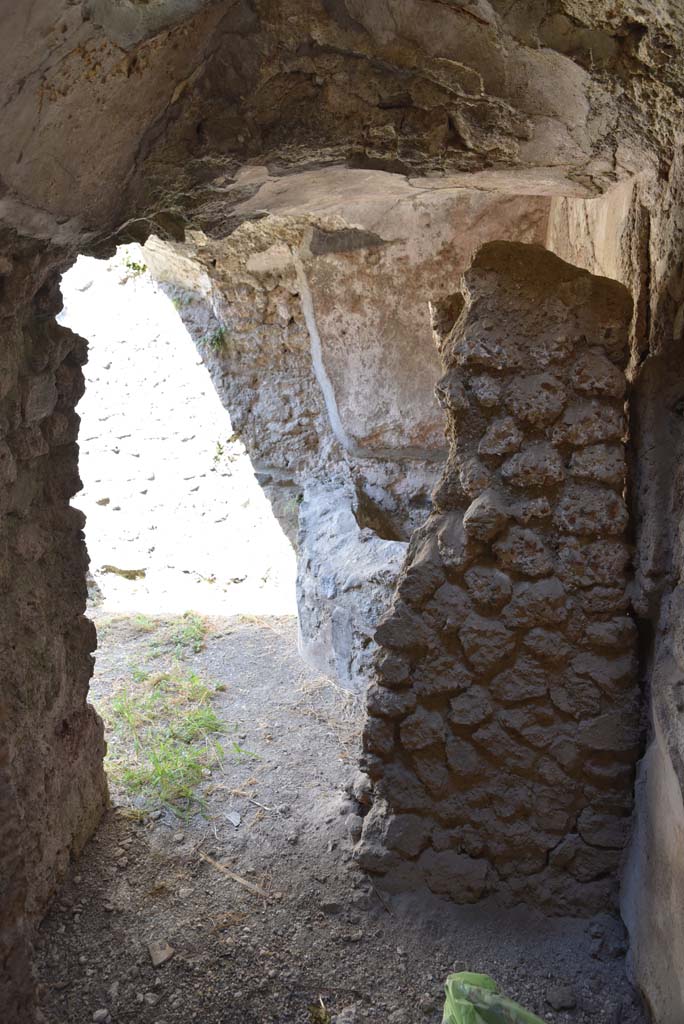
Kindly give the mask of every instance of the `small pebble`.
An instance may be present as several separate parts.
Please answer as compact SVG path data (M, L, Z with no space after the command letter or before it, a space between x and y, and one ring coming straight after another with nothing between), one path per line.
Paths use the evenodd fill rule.
M545 997L547 1002L556 1011L574 1009L576 1006L576 999L574 991L569 986L561 985L551 986L547 989Z

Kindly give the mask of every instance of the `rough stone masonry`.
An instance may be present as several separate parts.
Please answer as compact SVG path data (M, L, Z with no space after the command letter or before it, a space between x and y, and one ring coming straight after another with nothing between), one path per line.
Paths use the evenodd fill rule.
M640 745L634 623L628 613L626 586L630 556L625 499L625 378L632 299L621 284L577 269L537 246L494 241L479 249L464 277L465 304L452 330L435 329L445 371L437 390L447 414L451 455L434 495L435 511L413 537L392 605L375 634L381 649L369 694L364 763L375 795L356 852L361 865L398 889L424 880L433 891L467 903L494 892L507 901L541 905L552 912L593 913L615 905L619 863L629 830L634 768Z

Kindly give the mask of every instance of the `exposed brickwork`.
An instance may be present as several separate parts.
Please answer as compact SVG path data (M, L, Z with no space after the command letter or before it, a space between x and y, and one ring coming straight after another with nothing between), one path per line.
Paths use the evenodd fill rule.
M578 270L538 247L493 242L480 249L465 276L466 305L452 331L438 338L446 373L437 388L449 418L450 458L435 495L436 511L413 538L392 609L378 628L377 680L369 690L364 758L376 792L357 852L360 864L400 887L424 879L433 890L467 902L492 892L560 912L587 913L613 906L617 890L617 870L630 823L633 770L639 747L634 624L629 616L626 589L630 552L625 539L627 512L624 497L625 380L631 300L622 285Z

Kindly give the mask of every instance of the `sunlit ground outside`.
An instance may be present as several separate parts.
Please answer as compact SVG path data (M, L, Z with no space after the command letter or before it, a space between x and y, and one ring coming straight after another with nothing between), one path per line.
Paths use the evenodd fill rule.
M80 403L80 470L84 488L72 502L87 515L86 534L93 578L101 594L98 612L182 613L190 609L203 614L295 614L295 556L256 480L245 446L234 437L229 412L223 407L195 347L170 299L156 286L145 269L141 248L129 245L107 262L81 257L63 279L64 308L59 321L90 340L85 396Z
M266 659L273 687L297 685L279 666L285 651L296 657L295 555L255 477L252 466L174 305L149 277L140 247L130 245L106 262L80 257L63 280L64 309L59 321L89 340L85 395L80 403L80 467L83 489L72 502L86 514L86 540L90 556L89 609L98 629L98 647L90 697L105 722L108 751L106 765L114 800L136 812L160 807L184 819L207 810L210 793L233 776L238 763L253 756L245 744L243 697L253 690L257 671L251 658L237 660L243 647Z

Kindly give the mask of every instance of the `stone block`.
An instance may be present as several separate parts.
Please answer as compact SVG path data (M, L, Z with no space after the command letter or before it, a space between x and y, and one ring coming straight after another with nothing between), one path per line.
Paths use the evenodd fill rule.
M570 379L573 386L577 391L588 394L611 397L619 399L624 396L626 385L624 373L608 359L600 349L591 349L581 354L575 362L572 369Z
M451 696L462 692L472 685L473 675L462 662L451 657L445 659L444 667L428 662L417 667L412 676L412 686L417 698L424 699L439 696Z
M604 876L617 870L619 866L619 858L613 850L597 849L584 842L581 837L575 834L570 834L552 850L549 856L549 862L553 867L567 869L573 877L582 882L590 881Z
M621 849L625 846L631 830L631 817L627 815L618 816L601 812L590 807L586 807L581 813L578 819L578 830L584 841L594 847Z
M363 736L364 749L381 758L386 758L391 754L394 748L394 728L390 719L381 718L369 715L364 725Z
M468 411L470 403L466 391L459 374L451 371L439 379L435 387L435 393L440 406L451 413L455 417Z
M522 525L534 524L535 520L543 521L550 518L552 511L551 505L547 497L542 495L515 502L513 505L512 512L514 520Z
M369 714L389 718L402 718L413 710L416 705L416 695L410 690L392 690L372 683L367 689L367 709Z
M54 373L49 370L41 374L31 378L25 383L23 401L23 412L24 420L28 424L40 421L52 413L56 405L58 396Z
M571 457L569 467L570 473L577 478L592 480L621 488L625 477L625 459L623 447L615 444L596 444L574 451Z
M429 794L414 772L400 761L386 765L382 779L378 784L378 788L394 810L398 812L417 812L423 814L428 814L433 811L433 803Z
M636 678L636 661L632 651L628 649L627 654L610 656L587 651L581 652L573 657L572 664L573 671L579 676L588 678L598 686L604 693L617 697L624 689L626 683L633 683Z
M537 627L530 630L524 637L522 643L523 648L527 653L532 655L540 661L555 665L567 661L571 650L563 635L555 631L541 627Z
M589 680L580 678L571 673L559 679L553 679L549 687L549 697L554 706L564 713L580 721L598 715L602 706L602 694L600 689Z
M439 629L449 632L457 631L460 626L472 609L472 604L470 596L464 588L455 583L444 583L436 592L425 608L426 620L433 624Z
M423 753L414 753L412 759L413 767L418 778L432 796L439 799L445 795L450 783L450 774L442 751L433 755L433 750L431 749Z
M628 517L626 506L622 497L613 490L597 486L569 485L565 489L556 508L554 523L561 531L576 534L613 535L622 535L626 529Z
M0 484L6 486L14 483L17 477L17 469L15 460L11 450L5 441L0 439Z
M425 875L428 885L433 892L448 896L457 902L464 903L475 902L482 896L485 890L488 868L486 860L473 858L455 851L449 850L439 852L429 849L421 854L419 864Z
M449 720L452 727L458 731L470 732L471 728L480 725L490 718L493 710L492 704L487 690L483 687L475 685L450 701Z
M529 446L506 461L501 468L502 477L508 482L519 488L535 488L554 487L563 481L565 474L562 460L554 447L544 441Z
M477 498L490 484L492 480L492 472L475 456L458 456L457 461L459 480L462 490L471 500Z
M479 454L485 456L503 456L518 451L523 441L523 434L514 419L509 416L492 421L479 443L478 450Z
M573 402L567 407L560 420L553 429L552 436L553 443L557 445L571 445L577 447L592 445L602 442L623 440L626 433L626 424L622 409L615 405L610 405L597 399L589 399Z
M411 857L417 857L427 845L431 834L431 821L423 817L411 814L393 815L388 819L385 832L387 845L391 850L395 850L404 856Z
M416 651L426 647L430 639L430 633L422 618L401 601L395 601L392 607L380 621L375 632L375 640L379 645L405 651Z
M401 744L407 749L412 751L421 750L441 741L444 735L445 727L442 715L438 712L419 707L416 711L403 720L400 730Z
M530 529L514 526L509 529L505 537L495 543L493 549L500 567L506 570L516 571L525 576L534 577L549 575L553 570L553 562L550 552L539 534Z
M596 647L617 651L631 648L635 642L637 633L635 622L628 616L619 616L606 621L588 622L585 632L586 641Z
M550 424L556 420L564 408L566 400L566 388L558 374L546 372L517 377L510 384L506 392L505 401L507 407L519 421L532 426L539 427Z
M435 527L439 552L446 569L453 572L461 572L471 564L477 556L480 549L478 544L468 537L463 527L463 512L451 512L438 517L435 523Z
M481 609L488 611L498 611L506 604L512 594L512 583L508 575L492 567L482 566L484 567L474 567L466 571L464 578L473 602Z
M532 658L522 656L518 658L513 666L496 675L488 685L491 695L495 700L504 704L516 704L526 701L540 700L546 697L550 682L548 671Z
M585 588L597 585L607 587L613 587L616 580L621 579L630 560L629 548L623 541L605 539L589 541L575 537L570 537L562 540L558 547L559 577L570 586Z
M459 637L468 661L475 672L486 672L499 665L514 653L516 642L515 635L500 621L471 613L459 628Z
M456 736L450 735L446 741L446 756L449 769L460 778L476 777L482 773L485 767L480 754L463 736Z
M492 719L476 729L471 735L472 741L486 754L488 761L500 766L504 765L507 771L512 771L527 777L531 771L538 756L536 752L521 743L519 739L508 732L496 719Z
M634 758L639 750L640 743L638 721L628 708L617 708L581 725L577 733L577 741L586 750L598 752L610 752L628 758Z
M509 514L501 497L494 491L488 489L478 495L468 508L463 517L463 526L467 535L479 541L490 541L501 533L505 528L509 520Z
M48 454L49 446L42 433L38 424L34 424L16 429L9 439L11 450L18 461L27 461Z
M399 688L409 685L410 662L395 651L384 650L378 655L375 661L375 670L381 684L393 688Z
M470 376L470 390L480 405L486 409L496 408L500 404L501 398L501 383L499 379L488 374ZM488 452L484 454L503 454L499 452ZM517 431L517 427L513 421L511 421L514 429Z

